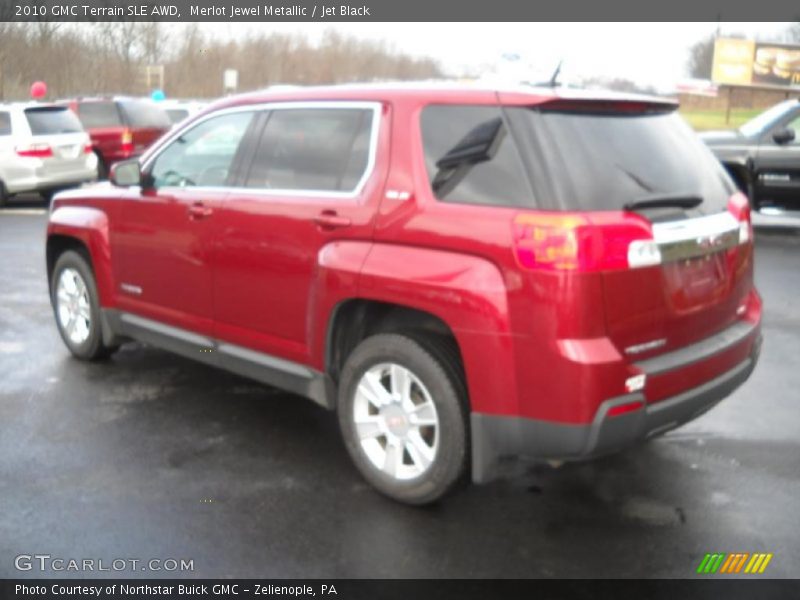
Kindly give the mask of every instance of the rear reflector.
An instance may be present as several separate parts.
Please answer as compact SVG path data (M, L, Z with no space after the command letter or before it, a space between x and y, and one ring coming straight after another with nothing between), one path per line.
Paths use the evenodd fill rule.
M644 404L640 401L635 401L637 402L633 402L614 406L608 410L606 417L614 417L633 412L637 411L643 408Z
M48 158L53 156L53 152L51 146L48 144L33 144L26 146L20 146L15 148L16 154L22 157L37 158Z

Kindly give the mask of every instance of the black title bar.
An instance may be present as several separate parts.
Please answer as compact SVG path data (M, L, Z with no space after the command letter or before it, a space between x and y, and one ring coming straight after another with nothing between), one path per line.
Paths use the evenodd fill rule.
M380 580L232 580L172 580L164 579L142 580L84 579L0 580L0 597L8 599L53 600L82 599L116 600L195 599L224 600L258 600L273 599L398 600L439 598L444 599L470 600L534 598L544 600L568 599L619 600L633 598L637 600L754 599L764 600L797 598L800 591L800 580L773 580L741 577L733 579L714 578L687 580Z
M800 7L795 0L679 0L667 2L643 2L639 0L560 0L556 2L521 0L310 0L276 2L265 0L1 0L0 5L0 21L151 21L174 22L326 22L361 21L368 22L417 21L421 22L588 21L800 21Z

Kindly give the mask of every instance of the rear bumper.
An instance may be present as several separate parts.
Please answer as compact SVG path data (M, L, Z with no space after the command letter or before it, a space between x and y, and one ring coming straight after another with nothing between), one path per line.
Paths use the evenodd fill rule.
M720 375L698 386L652 404L647 404L643 393L634 393L608 399L600 405L593 422L584 424L572 424L518 417L471 413L472 451L472 478L475 483L487 482L494 478L501 469L504 459L517 458L570 460L589 458L618 451L650 437L666 432L698 417L729 395L749 377L758 361L761 343L760 329L756 324L746 337L754 340L748 357ZM706 358L720 340L713 340L698 346L699 357L673 356L660 362L659 368L677 368L676 359ZM644 408L612 417L608 416L609 411L616 406L625 405L639 401ZM724 332L720 337L734 343L747 342L743 337L730 340L732 332Z
M81 165L76 165L67 169L56 169L43 165L40 159L29 159L14 163L13 168L9 168L6 177L5 184L8 191L13 194L25 192L43 191L68 186L77 185L97 179L97 159L93 154L87 156Z

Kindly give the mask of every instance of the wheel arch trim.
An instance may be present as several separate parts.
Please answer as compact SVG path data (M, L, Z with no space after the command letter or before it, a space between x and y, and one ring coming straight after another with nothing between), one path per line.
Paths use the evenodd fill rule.
M113 273L111 265L111 250L109 240L109 225L107 215L101 210L90 207L65 206L56 208L50 215L47 231L47 247L48 273L50 277L57 257L53 255L52 246L57 239L71 239L85 248L94 274L101 307L113 306L115 297Z

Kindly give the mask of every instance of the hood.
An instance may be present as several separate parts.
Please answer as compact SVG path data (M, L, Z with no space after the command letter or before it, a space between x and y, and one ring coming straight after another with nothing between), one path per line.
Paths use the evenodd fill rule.
M74 199L81 199L97 197L106 198L116 190L121 192L122 188L118 188L114 186L107 180L86 183L79 187L63 190L57 193L54 198L59 199L63 198L67 200Z
M713 146L732 144L740 141L744 139L739 130L721 130L719 131L709 131L700 133L699 138L708 145Z

